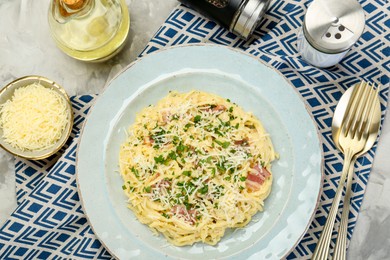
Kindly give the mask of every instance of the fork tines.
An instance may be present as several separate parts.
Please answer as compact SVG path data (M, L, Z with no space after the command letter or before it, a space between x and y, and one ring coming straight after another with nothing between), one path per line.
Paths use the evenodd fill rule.
M375 85L370 85L369 83L362 81L354 86L353 91L351 95L350 102L348 103L344 119L346 123L345 123L343 127L343 131L346 135L350 134L352 138L356 137L360 140L364 134L368 134L369 129L368 128L372 119L373 115L376 97L379 90L379 87L375 89Z

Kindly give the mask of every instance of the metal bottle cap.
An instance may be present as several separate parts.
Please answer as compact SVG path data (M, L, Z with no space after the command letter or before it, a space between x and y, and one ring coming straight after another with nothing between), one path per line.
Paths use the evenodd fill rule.
M314 0L308 9L304 20L303 31L306 38L311 45L318 50L325 53L339 53L349 49L360 37L364 29L365 23L365 18L363 9L356 0Z
M271 0L248 0L245 5L242 6L240 12L238 12L234 23L232 23L230 30L247 39L253 32L259 24L262 17L266 11L269 5Z

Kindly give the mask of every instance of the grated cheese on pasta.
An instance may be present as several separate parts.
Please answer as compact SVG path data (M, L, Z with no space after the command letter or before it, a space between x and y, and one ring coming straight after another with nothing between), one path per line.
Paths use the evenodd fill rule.
M194 91L187 93L171 92L156 105L145 108L137 116L134 124L130 127L128 139L121 145L119 159L120 171L124 181L122 188L129 199L128 205L133 211L140 222L148 225L153 231L162 233L172 244L179 246L190 245L196 242L203 242L214 246L223 236L226 229L242 227L251 221L252 216L263 209L264 201L270 193L272 181L271 162L277 157L270 139L258 119L230 101L218 96L198 91Z

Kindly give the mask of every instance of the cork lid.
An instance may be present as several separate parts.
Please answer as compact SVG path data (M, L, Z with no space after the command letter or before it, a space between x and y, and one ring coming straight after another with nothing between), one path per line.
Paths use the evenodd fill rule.
M67 17L71 15L81 9L87 4L88 0L55 0L59 2L59 11L60 13L63 17Z
M84 0L59 0L61 1L69 8L73 10L78 9L82 7L86 1Z

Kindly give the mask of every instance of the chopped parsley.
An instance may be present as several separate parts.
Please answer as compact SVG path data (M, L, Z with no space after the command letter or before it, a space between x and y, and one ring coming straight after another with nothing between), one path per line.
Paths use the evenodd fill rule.
M216 169L215 168L211 168L211 172L212 178L214 178L216 174Z
M241 176L240 179L240 181L245 181L247 178L245 176Z
M220 132L218 128L214 128L214 133L215 133L219 136L224 136L224 134Z
M162 213L161 215L166 218L169 219L170 219L170 216L166 213Z
M156 145L160 145L164 143L164 138L163 138L166 133L167 135L167 131L164 129L160 127L158 131L152 135L151 136L151 137L156 144Z
M164 159L163 155L159 155L158 157L154 157L155 163L158 164L164 164L165 163L165 159Z
M188 195L187 197L186 195L185 200L183 203L188 211L189 210L193 207L193 204L189 203L188 202Z
M188 130L192 125L191 123L187 123L184 127L184 131L187 132Z
M179 153L177 154L182 155L182 153L188 150L188 147L187 146L182 144L183 143L179 143L179 144L176 148L176 153Z
M202 116L198 115L194 117L194 122L195 124L201 121L201 117Z
M139 175L139 171L137 169L136 170L134 166L133 168L132 166L131 171L138 179Z
M204 195L205 194L208 192L208 185L205 185L197 191L200 191L198 192Z
M214 140L214 142L218 144L223 148L225 149L229 147L230 146L230 142L225 141L227 142L222 142L218 140Z
M189 177L191 176L191 171L183 171L182 174Z
M177 145L180 141L180 138L178 136L174 136L173 139L173 144Z
M177 156L177 154L173 151L172 151L168 154L168 158L172 160L176 160Z
M217 162L216 166L219 171L223 173L225 173L227 169L225 165L225 163L226 162L222 161L218 163Z

